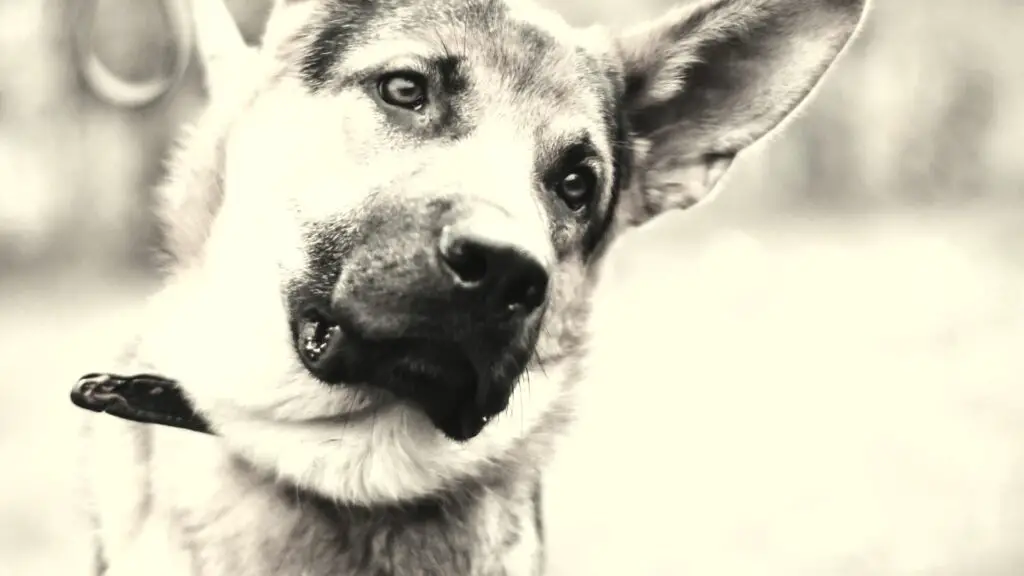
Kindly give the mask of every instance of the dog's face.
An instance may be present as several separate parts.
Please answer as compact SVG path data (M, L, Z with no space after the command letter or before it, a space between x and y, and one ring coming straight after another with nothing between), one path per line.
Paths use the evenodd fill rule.
M296 254L282 277L282 290L295 351L311 375L327 385L359 390L384 402L405 401L424 413L440 433L457 442L477 437L487 421L504 410L526 369L554 368L578 353L588 264L609 224L621 183L625 137L615 133L617 81L607 61L558 38L571 35L569 28L548 30L522 20L503 3L439 2L339 2L323 6L276 49L286 67L279 80L261 94L228 143L227 191L280 197L277 219L287 217L293 236L281 244Z
M186 153L168 188L165 218L178 272L167 291L180 336L157 338L168 373L185 383L213 424L239 452L300 484L348 501L371 502L419 497L517 460L532 459L567 416L567 392L579 376L594 268L615 236L665 210L686 207L706 196L736 153L772 129L801 102L855 31L864 0L716 0L674 11L661 20L617 36L598 29L575 31L553 14L524 3L493 0L290 0L276 5L242 105L220 113L208 151Z

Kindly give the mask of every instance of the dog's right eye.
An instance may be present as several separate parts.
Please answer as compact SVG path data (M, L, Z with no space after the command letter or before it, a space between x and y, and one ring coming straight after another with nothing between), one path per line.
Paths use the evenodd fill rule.
M567 172L555 186L555 190L569 208L576 213L583 210L590 202L596 188L596 177L591 169L583 165Z
M427 79L419 74L411 72L399 72L383 76L378 83L378 89L381 100L389 105L410 110L420 110L427 101Z

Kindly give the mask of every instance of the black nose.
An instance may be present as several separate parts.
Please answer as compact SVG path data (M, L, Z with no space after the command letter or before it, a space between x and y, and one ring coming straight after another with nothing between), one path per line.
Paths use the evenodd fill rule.
M485 299L492 314L528 314L542 305L546 299L549 278L546 269L540 261L515 245L479 235L446 227L442 232L438 248L440 259L458 289L476 293Z

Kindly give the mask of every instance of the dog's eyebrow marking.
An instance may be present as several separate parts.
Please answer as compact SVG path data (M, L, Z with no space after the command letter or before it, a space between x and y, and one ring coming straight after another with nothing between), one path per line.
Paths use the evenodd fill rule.
M414 61L436 59L440 54L438 50L422 42L411 40L400 40L381 43L375 43L364 47L354 48L351 53L342 59L342 66L347 69L363 70L380 68L392 62L407 59Z
M360 35L377 15L380 9L377 2L358 1L358 2L348 1L344 2L329 2L325 16L314 20L303 32L313 39L306 48L300 66L300 75L308 86L315 90L322 88L327 85L338 62L349 47L349 42Z
M456 95L464 92L468 89L469 83L469 79L465 72L464 64L466 60L462 57L453 55L446 55L436 59L434 65L439 74L442 86L445 92L451 95Z
M560 136L544 145L539 151L538 163L544 169L543 175L556 174L569 170L592 159L602 158L589 133L582 132L580 133ZM603 166L594 165L599 174L603 174Z

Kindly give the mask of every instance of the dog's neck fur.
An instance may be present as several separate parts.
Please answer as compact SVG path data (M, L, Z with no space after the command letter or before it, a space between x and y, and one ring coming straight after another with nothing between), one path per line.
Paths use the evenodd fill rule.
M348 507L273 481L225 454L224 471L216 473L218 481L237 485L225 492L245 500L246 513L264 517L252 524L272 529L270 533L239 529L243 524L230 516L243 502L209 501L189 512L202 516L192 525L203 529L202 549L194 552L198 560L218 563L217 573L253 573L252 554L257 553L263 568L259 574L302 574L327 576L333 574L503 574L512 572L510 563L537 563L540 558L537 478L530 474L466 486L458 492L402 506L367 508ZM191 528L187 517L182 517L179 530L186 535ZM234 555L245 555L244 564L229 566Z
M220 574L332 576L338 574L417 574L514 575L541 574L544 559L540 510L539 473L525 466L502 476L477 480L432 498L395 506L357 507L335 502L279 481L233 456L218 438L187 431L104 418L93 425L91 432L99 440L130 430L134 446L118 453L149 472L156 468L181 470L180 474L166 475L142 474L131 491L139 501L138 518L105 518L107 527L123 527L123 534L103 534L106 542L123 542L130 550L103 550L100 555L135 556L138 564L120 562L111 576L136 568L151 573L161 574L163 552L146 549L144 533L153 533L166 546L169 539L177 550L174 559L186 558L190 565L167 573ZM110 478L111 489L125 489L115 478ZM103 465L92 468L94 473L105 474Z
M359 506L337 501L281 480L271 471L258 468L236 455L219 436L90 414L85 421L90 450L85 453L87 478L92 499L123 504L92 509L97 533L97 576L119 576L136 573L199 576L221 574L331 576L343 574L522 576L543 574L545 560L541 504L541 466L544 460L537 447L522 446L533 458L516 458L486 475L475 476L431 497L397 504ZM143 359L138 345L132 345L118 363L131 371L154 372L156 367Z

